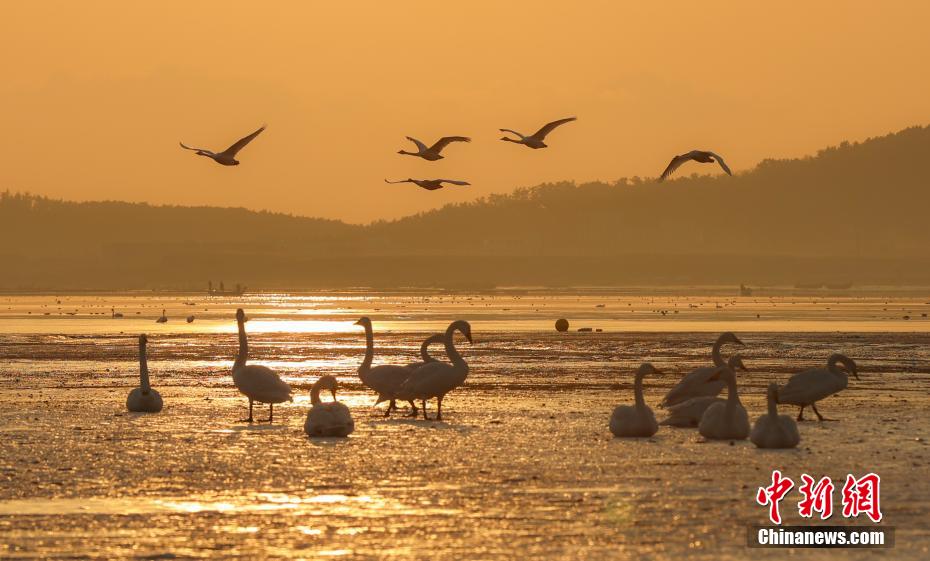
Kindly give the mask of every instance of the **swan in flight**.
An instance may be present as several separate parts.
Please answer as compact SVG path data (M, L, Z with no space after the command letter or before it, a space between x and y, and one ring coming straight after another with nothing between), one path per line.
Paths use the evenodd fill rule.
M577 117L570 117L551 122L545 125L532 135L526 136L512 129L498 129L502 132L506 132L514 134L521 138L516 139L504 136L499 140L522 144L530 148L537 149L548 147L544 142L545 137L556 128L566 123L577 120Z
M396 395L402 384L406 381L413 371L405 366L399 365L380 365L376 367L371 366L374 354L373 331L371 320L367 317L362 317L354 324L362 326L365 330L366 340L366 349L364 359L358 370L359 377L365 386L378 393L376 405L384 401L390 402L384 417L389 417L392 410L397 409L396 402ZM415 416L417 412L414 402L408 398L411 408L411 415Z
M398 154L416 156L429 161L434 161L445 158L441 155L441 151L449 144L455 142L471 142L470 138L462 136L448 136L440 138L436 143L429 147L420 141L412 137L408 136L406 138L417 146L417 152L411 152L404 150L398 151Z
M725 362L722 357L720 352L723 345L728 344L744 345L732 332L724 332L718 338L712 348L712 356L713 366L697 368L685 376L667 393L660 406L667 407L680 403L695 397L708 396L717 396L726 384L718 378L712 379L717 368L728 365L736 371L738 369L747 370L740 356L736 355Z
M420 355L423 361L414 362L406 365L409 369L414 370L428 363L438 361L430 355L427 348L432 344L444 342L445 337L444 333L438 333L430 336L422 342L420 349Z
M277 373L265 366L247 364L248 356L248 343L244 325L245 321L245 313L241 308L236 311L236 317L238 326L239 350L231 372L234 383L240 392L249 398L249 417L241 421L253 423L253 402L265 403L269 404L269 416L267 420L270 424L273 420L273 404L292 400L292 391L289 385L282 380Z
M385 182L389 184L412 183L417 185L422 188L431 191L441 189L444 187L443 183L447 183L462 186L467 186L472 185L468 182L459 180L443 179L419 179L407 178L409 179L393 181L385 179Z
M158 392L150 386L149 374L147 366L147 358L146 354L147 336L143 333L139 338L140 386L134 389L129 393L126 404L129 411L134 412L141 412L156 413L161 411L163 406L162 398Z
M336 401L336 393L337 381L335 377L330 375L324 375L315 382L311 389L311 400L312 406L307 415L304 426L305 433L311 437L345 437L354 431L354 423L350 411L346 405ZM325 389L330 390L333 398L332 402L323 403L320 398L320 392Z
M426 408L426 400L433 398L437 398L437 413L436 420L442 421L441 404L446 394L464 384L469 372L468 365L455 348L454 335L456 331L461 332L469 343L473 343L470 324L462 319L450 323L443 336L446 353L452 364L439 361L430 362L415 370L403 384L397 393L398 398L409 400L422 399L424 420L429 420Z
M728 394L726 402L720 402L710 405L704 413L698 427L700 434L709 439L740 440L747 438L750 428L747 411L742 405L738 397L735 373L728 365L716 369L714 377L723 378L728 388Z
M209 150L200 148L190 147L181 142L180 146L185 149L195 151L197 155L205 156L224 166L233 166L241 164L235 157L238 152L248 144L263 131L267 127L263 125L256 131L242 138L221 152L215 153Z
M657 433L658 427L653 410L645 404L643 393L643 378L647 375L652 375L660 373L649 363L643 363L636 372L634 382L634 388L635 406L621 405L616 407L611 416L609 426L611 432L618 437L649 437Z
M825 420L816 408L816 402L826 398L846 388L848 384L848 372L859 379L856 363L851 359L841 354L837 353L830 356L826 368L816 368L803 371L793 375L785 385L778 389L777 395L778 403L797 405L801 407L797 418L798 422L803 420L803 411L806 406L810 405L820 421ZM845 367L845 371L837 366L838 362Z
M767 413L757 418L750 435L750 440L759 448L795 448L801 439L796 422L788 415L778 415L777 409L778 393L778 385L772 382L767 389Z
M157 317L156 323L165 323L169 320L168 319L165 313L165 309L162 310L162 314L158 319Z
M723 170L729 175L732 175L731 170L720 156L713 152L697 150L694 150L687 153L678 155L673 158L661 175L658 181L661 182L668 178L674 171L684 163L692 160L701 163L718 163Z

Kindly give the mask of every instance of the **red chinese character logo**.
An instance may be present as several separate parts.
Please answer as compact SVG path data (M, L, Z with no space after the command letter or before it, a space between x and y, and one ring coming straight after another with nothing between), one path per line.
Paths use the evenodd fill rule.
M798 491L803 495L803 499L798 503L799 515L810 519L815 511L820 513L823 520L830 518L832 515L832 505L834 486L829 477L824 477L815 483L813 478L807 474L802 474L801 478L803 482Z
M857 480L850 474L848 475L842 491L843 511L843 517L857 517L860 513L864 513L875 523L879 522L882 518L879 501L880 489L880 477L876 474L870 473Z
M772 474L772 485L768 487L759 487L756 499L758 504L764 506L769 504L769 516L771 521L775 524L781 524L781 518L779 510L779 503L790 490L794 487L794 482L789 478L783 477L779 470L774 470Z

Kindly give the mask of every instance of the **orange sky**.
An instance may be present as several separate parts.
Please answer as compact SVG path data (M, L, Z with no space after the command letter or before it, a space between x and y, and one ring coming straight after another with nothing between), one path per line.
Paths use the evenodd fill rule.
M658 175L672 155L697 147L721 152L735 172L753 167L761 158L800 156L841 141L879 135L930 120L930 42L925 38L930 2L815 2L680 2L228 2L6 2L0 25L0 99L6 132L0 139L0 188L72 199L112 199L193 205L245 206L360 222L403 215L518 187L566 179L580 181ZM264 123L269 129L240 154L241 166L225 168L178 148L178 141L220 149ZM446 160L433 163L395 154L408 134L429 142L447 133L473 136L473 143L448 147ZM548 149L536 151L498 141L500 126L531 132L547 121L574 114L580 119L552 133ZM427 192L411 185L385 186L383 178L442 177L471 180L473 187Z

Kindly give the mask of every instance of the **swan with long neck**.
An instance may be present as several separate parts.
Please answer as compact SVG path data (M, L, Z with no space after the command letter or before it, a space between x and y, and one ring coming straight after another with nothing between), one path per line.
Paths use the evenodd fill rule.
M758 448L792 448L797 446L800 440L800 436L796 422L790 416L778 414L777 408L778 394L778 387L776 383L770 383L767 392L767 413L757 418L749 438Z
M143 334L138 338L139 348L140 376L140 386L132 390L127 397L127 409L132 412L141 412L156 413L161 411L163 406L163 402L162 398L157 390L151 388L147 363L147 335Z
M778 403L798 405L800 409L797 420L803 421L803 411L806 406L811 406L820 421L826 420L819 412L816 407L816 402L824 399L845 389L848 385L849 373L859 379L856 362L838 352L829 357L826 368L817 368L805 370L792 376L786 384L778 389L777 395ZM842 364L845 370L840 368L838 364Z
M169 320L168 319L165 313L166 309L163 309L162 312L161 316L156 320L156 323L165 323Z
M729 365L734 371L738 369L747 370L739 355L730 359L731 363L723 360L721 353L721 349L724 344L744 344L731 332L724 332L718 338L712 348L712 356L713 366L697 368L682 378L666 395L659 406L667 407L680 403L692 398L706 396L717 396L724 387L723 381L713 377L717 368Z
M253 423L253 402L265 403L269 404L269 415L267 422L273 422L273 404L293 400L291 387L281 379L276 372L266 366L247 364L248 358L248 341L244 326L245 322L245 312L240 307L236 313L239 341L239 351L232 368L232 378L238 390L249 399L249 417L241 421Z
M438 333L430 336L423 341L420 348L420 355L422 360L420 361L410 363L406 366L412 370L415 370L428 363L434 362L438 361L430 355L428 349L432 344L439 343L443 343L445 338L445 333Z
M384 401L389 401L389 405L385 413L385 417L389 416L392 410L397 409L396 402L398 390L414 371L403 365L380 365L376 367L372 367L374 352L374 343L372 321L367 317L362 317L355 324L360 325L365 329L366 341L366 349L364 359L358 370L358 375L364 385L379 394L376 405ZM417 408L412 400L406 400L411 404L411 416L416 416Z
M725 401L717 396L726 383L721 380L708 380L714 374L712 369L711 374L705 383L697 387L697 391L702 391L710 395L703 395L691 398L667 407L669 416L659 423L662 425L682 427L697 427L706 409L715 403ZM749 371L743 363L740 355L733 355L725 364L735 372L739 369Z
M614 409L609 422L610 431L617 437L649 437L657 433L658 427L653 410L646 405L643 394L643 378L647 375L651 375L660 373L649 363L643 363L636 372L634 380L634 406L620 405Z
M424 419L429 420L426 409L426 401L433 398L437 398L437 411L436 420L442 420L441 404L446 394L464 384L469 372L469 367L455 347L454 340L454 335L457 331L463 334L469 343L473 342L470 324L463 320L458 320L451 323L445 331L443 338L446 353L452 364L438 361L428 363L415 370L401 387L397 394L398 398L409 400L422 400Z
M349 408L336 400L336 394L337 382L336 378L330 375L324 375L315 382L311 389L311 400L312 406L307 415L304 426L305 433L311 437L345 437L354 431L354 423ZM320 392L325 389L331 390L333 401L324 404L320 398Z
M718 368L713 377L722 377L727 386L728 393L726 402L712 404L704 413L699 424L699 433L707 439L741 440L748 437L750 428L747 411L742 405L739 399L735 374L731 368L727 365Z

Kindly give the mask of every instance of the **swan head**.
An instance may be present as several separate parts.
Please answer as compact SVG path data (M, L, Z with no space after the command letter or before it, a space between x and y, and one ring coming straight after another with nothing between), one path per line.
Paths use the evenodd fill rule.
M657 369L650 363L644 363L637 369L636 375L641 377L648 375L660 374L661 372Z
M313 385L313 389L318 392L322 390L330 390L333 400L336 400L337 379L331 375L323 375Z
M140 334L138 340L140 349L144 349L146 347L147 341L147 335L145 334Z
M238 308L236 312L236 318L238 322L242 323L246 321L245 316L244 310L242 308Z
M728 361L728 366L735 372L741 370L748 373L749 369L745 365L742 360L741 356L737 354L732 356Z
M728 343L742 345L744 344L734 333L730 332L725 332L719 337L718 341L722 344Z
M837 360L839 362L844 365L847 371L854 376L857 380L861 380L858 374L857 370L857 366L854 360L850 358L840 355Z
M367 327L371 327L372 323L370 319L366 316L363 316L353 324Z
M230 164L236 166L240 164L241 163L237 160L233 160Z
M463 334L466 339L469 343L473 344L472 334L471 329L469 322L462 320L457 320L450 325L450 330L457 330Z

